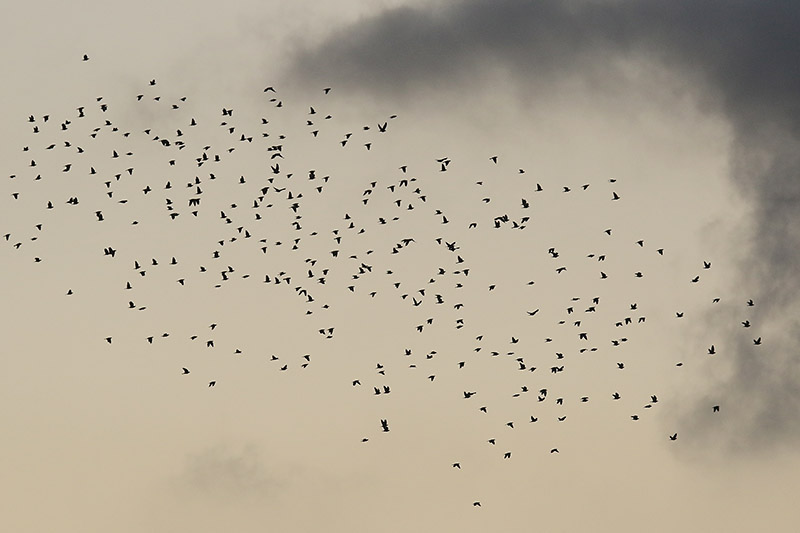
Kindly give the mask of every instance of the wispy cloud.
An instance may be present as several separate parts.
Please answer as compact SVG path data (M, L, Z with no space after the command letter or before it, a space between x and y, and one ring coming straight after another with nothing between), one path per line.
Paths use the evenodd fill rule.
M256 446L245 446L238 449L219 445L187 457L185 465L178 479L180 485L195 496L212 498L218 501L257 499L261 501L269 501L286 481L265 464Z

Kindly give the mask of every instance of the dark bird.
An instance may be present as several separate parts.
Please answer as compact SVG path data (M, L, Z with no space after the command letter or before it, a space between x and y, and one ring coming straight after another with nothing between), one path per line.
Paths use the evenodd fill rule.
M191 372L186 368L184 366L182 369L182 373L183 375L188 374Z
M381 419L381 424L383 432L389 432L389 430L388 421L385 419Z

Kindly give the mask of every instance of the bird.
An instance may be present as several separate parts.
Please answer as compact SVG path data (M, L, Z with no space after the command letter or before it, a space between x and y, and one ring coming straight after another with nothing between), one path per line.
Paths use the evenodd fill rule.
M7 223L6 248L52 277L61 264L77 265L57 272L56 297L67 287L74 318L112 320L115 359L147 347L151 355L213 349L212 364L225 365L225 352L253 370L251 378L279 392L275 378L300 391L312 387L331 392L347 388L368 402L350 401L353 412L401 406L421 383L430 388L429 415L447 418L446 401L472 398L481 390L483 406L468 405L466 416L480 416L486 424L506 425L520 443L535 444L534 438L552 438L552 421L581 423L578 404L590 399L555 382L568 375L569 384L581 383L580 372L621 370L587 409L608 408L608 394L620 406L628 402L639 365L627 355L603 356L604 344L624 351L627 340L659 330L658 319L672 321L671 312L649 314L654 293L627 282L667 284L671 267L661 261L664 251L643 226L624 212L629 206L647 203L613 177L607 188L575 175L563 183L508 179L505 162L511 160L499 146L482 148L479 164L471 169L452 154L420 164L387 127L397 115L368 117L363 128L347 133L318 101L302 102L297 95L282 101L273 85L253 87L271 106L258 116L245 116L226 101L217 123L184 100L155 94L156 79L142 79L145 89L124 93L138 109L136 122L115 111L113 94L67 110L60 122L26 112L21 121L19 172L11 175L8 201L16 200L25 216ZM386 366L352 358L353 376L328 388L318 380L339 379L315 368L306 352L306 331L320 332L311 342L349 343L365 316L378 335L364 348L386 356ZM711 270L710 259L693 258L695 271L678 272L678 287L664 285L663 292L689 306L704 287L680 285L700 282L699 265ZM341 182L342 168L323 176L327 150L347 148L353 166L370 163L369 177L357 172ZM507 392L511 398L557 407L561 412L527 412L532 427L520 426L520 415L490 401ZM557 214L569 216L579 211L588 231L561 235ZM259 303L270 311L242 322L231 301L247 306ZM282 329L293 332L293 346L270 342L276 312ZM271 377L255 371L260 342L281 356L266 354ZM548 250L549 269L520 259ZM214 388L217 381L185 379L185 388ZM73 232L65 243L54 246L59 223ZM654 394L642 409L656 409L670 402L663 392L661 401ZM514 325L525 316L536 329L532 338ZM537 385L511 381L538 369ZM58 169L74 178L47 189ZM389 411L377 411L382 432L389 433ZM156 365L150 369L177 381L178 372ZM404 154L387 169L380 153ZM158 335L169 323L187 334ZM734 317L745 327L759 324L756 317ZM269 168L254 164L257 151L269 159ZM611 414L638 421L641 416L612 409ZM46 248L69 250L67 263ZM623 253L640 247L645 261ZM372 369L382 381L360 381ZM626 337L611 334L610 323L625 330ZM582 359L597 351L597 366ZM548 375L541 362L555 356ZM594 294L612 294L604 306ZM261 136L253 140L252 126L261 126ZM406 423L395 427L395 438L408 428ZM535 350L542 339L553 351ZM613 223L601 211L615 208ZM89 231L96 221L103 224L101 233ZM522 175L526 171L515 164L509 171ZM489 379L495 392L479 388ZM594 261L603 262L604 272L592 268ZM211 320L211 336L201 334ZM92 72L103 66L93 57ZM361 432L352 439L369 442ZM223 397L237 388L223 387ZM332 88L316 87L328 96Z

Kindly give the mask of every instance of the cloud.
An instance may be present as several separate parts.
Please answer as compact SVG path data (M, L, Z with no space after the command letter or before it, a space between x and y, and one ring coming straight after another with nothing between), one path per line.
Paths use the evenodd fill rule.
M178 479L180 484L196 496L212 498L216 501L264 500L276 495L277 491L285 482L263 464L256 446L245 446L237 450L221 446L215 446L188 457L185 466Z
M734 129L730 178L753 209L750 250L739 266L742 287L748 287L757 305L747 310L755 331L765 339L757 356L749 342L736 342L728 352L730 376L708 392L709 396L736 406L739 411L728 419L727 448L753 451L800 440L800 338L795 317L800 315L800 204L800 35L800 4L778 0L657 0L653 1L467 0L414 8L396 8L333 31L323 44L297 52L289 72L300 86L330 84L382 98L408 98L434 90L453 93L455 87L478 85L499 68L519 85L541 87L574 76L599 85L619 76L618 61L644 61L679 77L711 113L720 113ZM699 424L696 431L714 426Z

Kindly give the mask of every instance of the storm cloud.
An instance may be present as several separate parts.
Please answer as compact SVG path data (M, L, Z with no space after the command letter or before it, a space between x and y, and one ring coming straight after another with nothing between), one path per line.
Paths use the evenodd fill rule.
M749 250L736 266L743 287L748 287L755 304L747 314L765 337L757 356L748 337L731 345L726 354L730 363L729 376L706 392L708 397L736 411L726 418L726 448L752 451L796 443L800 435L800 347L797 295L800 290L800 45L800 4L782 1L664 0L648 2L616 1L573 1L467 0L391 10L333 31L324 42L296 53L290 73L302 83L324 83L372 94L379 98L403 98L433 90L446 92L478 78L490 68L501 68L515 83L543 85L568 77L584 78L587 86L610 79L619 60L642 61L680 78L709 112L720 115L732 125L731 179L752 209ZM735 319L744 302L736 300L726 314ZM702 416L696 430L711 426L709 418Z

